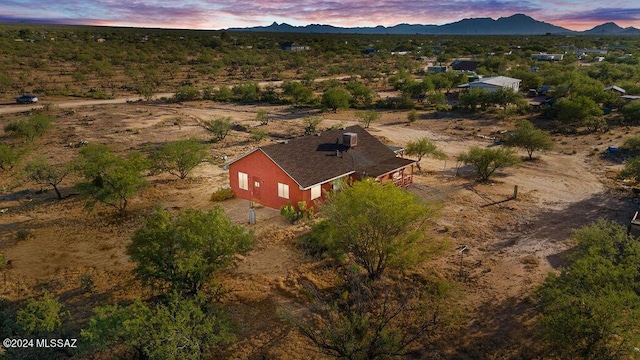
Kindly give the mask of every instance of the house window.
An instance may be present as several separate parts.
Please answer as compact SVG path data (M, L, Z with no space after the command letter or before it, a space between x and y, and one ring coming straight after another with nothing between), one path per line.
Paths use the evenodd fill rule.
M248 174L240 172L238 172L238 184L239 188L244 190L248 190Z
M313 200L319 198L321 195L321 187L320 185L316 185L311 188L311 200Z
M282 198L289 199L289 186L286 184L278 183L278 196Z

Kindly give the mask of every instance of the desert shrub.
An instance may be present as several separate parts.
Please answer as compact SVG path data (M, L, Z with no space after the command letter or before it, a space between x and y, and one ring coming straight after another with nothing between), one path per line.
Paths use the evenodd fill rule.
M377 108L396 109L413 109L414 105L413 100L408 96L403 96L399 97L392 97L379 101L376 106Z
M30 118L9 123L5 125L4 130L6 133L10 133L15 137L23 139L31 143L37 137L43 136L52 126L52 117L44 113L36 113L30 117Z
M623 117L626 122L631 123L637 122L640 118L640 103L636 101L634 101L625 105L620 111Z
M0 270L3 270L6 266L6 262L4 256L4 255L1 251L0 253Z
M284 315L301 335L321 353L332 359L381 359L424 358L418 349L433 341L433 335L456 323L452 312L452 307L446 303L451 302L452 286L444 280L424 281L417 285L398 285L390 281L381 281L377 283L352 273L347 275L345 283L334 288L333 293L309 287L304 288L311 301L308 310L311 316L297 316L290 313Z
M267 136L267 133L264 131L258 130L256 130L251 132L251 136L250 136L252 141L259 141L263 139Z
M330 88L323 93L321 100L322 105L333 110L335 113L339 109L345 109L349 108L349 103L351 99L351 94L347 90L340 88Z
M316 132L317 126L321 123L323 119L318 117L308 117L303 119L305 127L304 128L304 134L306 135L310 135Z
M326 235L330 229L330 225L328 221L321 221L313 225L313 228L311 232L302 238L302 245L308 254L314 256L318 256L324 254L330 254L334 248L331 242L332 237ZM341 253L339 254L333 254L340 258L343 254Z
M124 348L135 354L126 358L147 359L171 359L190 360L220 358L214 354L219 345L232 343L235 339L232 324L222 308L212 303L203 296L195 297L184 297L177 293L171 293L163 303L144 303L138 299L128 306L114 305L107 305L94 308L92 317L85 328L81 330L82 340L78 342L92 351L103 351L114 348ZM96 354L95 356L85 356L82 358L113 358L113 354L102 356Z
M364 128L369 128L372 122L374 122L378 120L381 116L381 114L373 110L368 110L370 111L366 111L357 113L357 116L360 118Z
M263 109L262 109L258 111L256 115L256 121L257 121L262 125L267 125L269 121L269 114L267 110Z
M286 205L282 207L280 213L292 224L294 224L300 220L308 220L314 217L314 207L308 207L305 201L299 201L297 208L291 204Z
M152 171L157 172L166 172L183 179L198 165L207 157L207 149L198 139L192 138L190 139L184 139L166 143L159 149L151 155L152 165Z
M211 284L214 273L233 265L236 255L248 252L253 247L253 234L241 226L235 225L220 206L216 206L211 210L205 212L192 209L184 210L173 216L168 210L159 209L146 219L143 226L132 235L132 241L127 248L127 253L136 265L134 272L142 282L156 290L175 290L185 295L197 295L207 284Z
M317 235L327 238L326 244L331 246L330 254L348 254L357 266L365 270L371 279L379 279L386 270L402 270L417 264L427 256L430 243L424 230L427 225L427 220L436 215L439 209L439 204L432 202L425 202L416 196L390 183L382 184L369 179L355 183L351 186L332 195L327 204L323 205L322 212L327 222L326 227L313 229Z
M27 229L19 229L16 233L16 238L19 242L20 241L26 240L33 237L34 235Z
M234 198L236 196L231 188L219 188L219 189L212 193L211 198L210 196L210 201L214 202L218 202Z
M407 118L408 122L412 123L419 119L419 115L417 111L414 109L407 114Z
M82 274L79 278L80 285L80 289L85 293L93 291L95 287L93 276L90 274L84 273L86 274Z
M625 141L621 147L621 148L626 149L633 153L640 153L640 137L636 136L626 139Z
M181 87L177 89L174 95L175 102L176 101L191 101L196 100L200 97L200 93L198 89L194 87L190 86L181 86Z
M225 102L231 101L233 98L233 92L230 87L229 87L225 85L221 85L217 90L214 90L209 94L207 96L216 101Z
M232 92L236 99L243 102L254 102L260 100L260 88L258 84L254 82L248 82L246 83L238 84L232 88Z
M126 209L129 199L140 191L147 183L143 172L148 169L148 160L138 153L132 152L126 158L115 154L105 145L92 144L81 149L76 167L85 180L77 185L82 194L87 198L86 206L89 210L98 202L114 208L123 213Z
M10 170L17 165L22 155L19 151L5 144L0 144L0 169L6 171Z
M637 278L640 261L639 253L640 247L636 238L628 235L626 226L612 221L601 219L574 231L572 238L577 244L568 257L573 262L559 274L551 273L538 289L540 316L537 329L548 349L555 356L548 358L569 359L628 359L637 355L636 345L640 334L637 325L640 320L640 299Z
M517 164L520 160L513 149L505 148L488 148L472 147L469 151L458 155L458 161L470 165L474 167L481 181L487 181L491 175L493 175L496 170L505 168Z
M626 162L624 167L618 175L623 179L629 179L633 178L637 181L640 181L640 157L636 156L636 157L631 158Z
M280 214L286 218L289 223L293 224L302 218L302 214L296 210L296 209L292 204L288 204L288 205L283 206L280 211Z
M27 305L17 312L17 324L20 328L21 332L32 336L39 335L52 334L62 329L63 319L68 316L68 312L64 311L64 305L50 294L46 293L42 298L38 299L33 298L28 300Z
M203 121L201 125L204 128L209 131L214 135L213 142L218 142L224 140L232 128L232 118L229 116L226 117L222 116L223 117L218 117L212 120Z

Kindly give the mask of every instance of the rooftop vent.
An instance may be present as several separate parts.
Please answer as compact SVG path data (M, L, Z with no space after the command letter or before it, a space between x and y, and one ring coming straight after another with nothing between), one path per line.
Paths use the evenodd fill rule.
M355 133L344 133L343 136L343 145L347 146L350 148L352 148L356 146L357 144L357 134Z

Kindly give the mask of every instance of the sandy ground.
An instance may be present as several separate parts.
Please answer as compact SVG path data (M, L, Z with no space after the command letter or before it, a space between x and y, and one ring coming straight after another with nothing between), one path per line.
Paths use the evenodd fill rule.
M433 222L433 239L451 244L445 254L421 266L460 283L464 296L457 305L470 315L467 325L443 353L456 354L453 358L505 358L527 344L521 337L528 323L527 297L544 276L562 264L561 254L572 246L568 238L572 229L601 217L627 222L637 205L625 194L612 190L606 175L620 166L590 155L595 139L584 138L539 156L538 160L501 171L491 184L476 184L454 157L472 146L491 146L490 134L509 125L499 121L483 123L467 119L422 119L408 126L405 112L389 111L369 131L392 144L400 145L425 136L433 140L449 155L449 160L422 159L423 174L417 174L411 191L445 204L441 216ZM132 266L126 255L126 246L132 233L156 205L176 210L192 207L205 210L220 204L236 223L247 224L249 203L239 199L216 204L209 202L210 193L229 182L220 158L224 155L232 158L274 140L250 141L248 132L233 131L222 143L210 145L211 162L201 164L189 178L181 180L164 175L149 177L150 185L131 201L131 208L124 217L114 217L110 209L98 206L92 213L84 210L82 200L75 195L60 201L55 200L52 191L37 192L38 186L27 183L16 184L16 178L0 175L0 209L8 209L0 217L0 249L12 264L4 273L0 295L16 303L47 289L60 295L70 305L80 309L75 320L85 320L92 305L146 294L128 274ZM319 358L277 314L279 308L299 306L302 301L298 290L305 281L321 287L331 282L331 273L323 264L302 254L295 236L309 230L305 225L289 226L275 209L258 208L258 224L249 226L257 235L256 249L238 260L238 266L220 277L227 291L222 300L240 326L239 342L228 351L228 358ZM301 133L303 117L317 114L325 119L320 127L355 123L353 112L318 114L315 110L293 109L285 107L244 106L206 102L188 104L152 105L125 102L112 103L74 103L73 109L60 104L52 136L38 140L36 151L60 162L74 158L78 150L70 145L81 141L110 144L117 152L143 151L150 145L192 136L210 138L198 122L227 115L250 130L258 128L276 137ZM94 277L97 289L91 294L78 294L79 277L88 273ZM259 109L268 109L272 121L264 127L253 120ZM62 189L64 194L73 194L71 178ZM609 141L622 142L618 134L607 134ZM518 188L518 199L512 199L515 184ZM468 250L461 255L459 250L466 245Z

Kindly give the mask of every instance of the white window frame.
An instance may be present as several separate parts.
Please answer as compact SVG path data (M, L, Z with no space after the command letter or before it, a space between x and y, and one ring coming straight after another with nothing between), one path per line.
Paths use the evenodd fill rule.
M282 198L289 199L289 185L281 183L278 183L278 196Z
M248 174L242 172L238 172L238 187L243 190L247 190L249 189L248 184Z
M310 195L310 199L313 200L314 200L321 197L322 193L321 185L317 185L312 187L311 188Z

